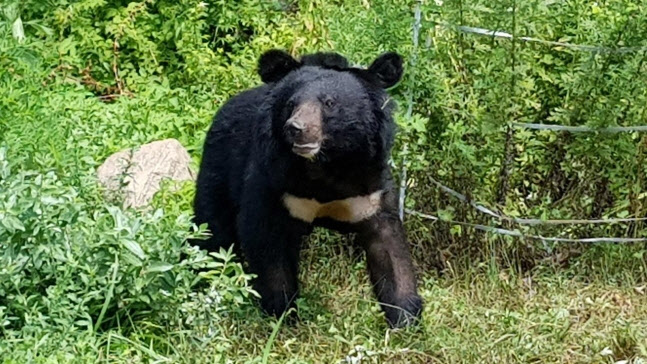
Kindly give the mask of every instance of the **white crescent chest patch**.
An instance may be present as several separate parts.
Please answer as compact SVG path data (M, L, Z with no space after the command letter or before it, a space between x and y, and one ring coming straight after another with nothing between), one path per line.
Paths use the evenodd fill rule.
M336 200L325 203L321 203L314 199L310 199L298 197L286 193L283 197L283 203L292 217L306 222L311 223L317 218L330 218L342 222L355 223L368 218L376 214L380 208L382 191L380 190L369 195L352 197L341 200Z

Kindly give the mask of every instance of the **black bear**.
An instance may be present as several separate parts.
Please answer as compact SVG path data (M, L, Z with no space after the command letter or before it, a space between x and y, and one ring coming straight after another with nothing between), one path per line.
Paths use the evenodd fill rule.
M206 223L212 234L209 239L194 243L211 251L234 244L255 276L254 287L261 297L261 306L269 314L280 315L293 305L298 293L297 278L300 244L316 225L355 234L357 241L365 250L374 291L391 327L402 327L416 322L420 315L422 307L408 245L397 209L397 197L388 162L394 136L393 104L384 90L398 83L402 76L402 58L396 53L383 53L367 68L350 67L345 57L335 53L318 53L306 55L297 60L282 50L269 50L260 57L258 67L263 85L238 94L225 103L216 114L205 141L194 204L196 224Z

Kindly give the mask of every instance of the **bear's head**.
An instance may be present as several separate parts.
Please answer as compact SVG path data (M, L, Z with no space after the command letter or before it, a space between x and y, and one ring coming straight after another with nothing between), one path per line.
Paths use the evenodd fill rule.
M399 83L403 73L402 58L396 53L383 53L367 68L350 67L345 57L335 53L317 53L304 56L298 61L284 51L270 50L260 57L258 71L263 81L271 85L270 99L273 135L277 136L283 149L304 158L321 161L336 161L360 156L366 158L387 157L392 143L394 125L391 117L392 107L385 90Z

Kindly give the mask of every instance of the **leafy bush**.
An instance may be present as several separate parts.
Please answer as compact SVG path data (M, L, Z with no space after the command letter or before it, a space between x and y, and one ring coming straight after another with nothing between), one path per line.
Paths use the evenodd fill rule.
M82 199L72 186L63 184L54 172L41 173L33 170L18 170L21 160L8 161L6 147L0 150L0 236L3 246L0 264L0 322L3 341L40 339L48 335L60 337L62 351L74 346L80 334L98 334L119 327L129 327L142 320L168 327L192 328L197 337L207 331L213 336L222 315L230 315L236 305L246 302L253 291L247 285L249 278L238 263L233 263L231 252L220 252L213 261L203 253L186 247L184 239L200 236L201 232L191 233L189 214L174 215L159 209L146 212L124 211L117 207L106 205L92 206ZM202 275L195 272L200 269L207 269ZM186 259L180 260L181 253L188 255Z
M28 35L47 36L41 29L48 29L48 38L56 46L52 49L51 60L59 65L57 71L79 82L95 93L109 100L120 95L130 95L151 82L166 82L173 88L189 84L198 85L202 89L209 87L226 88L235 93L243 80L241 70L254 64L249 62L252 49L272 45L268 35L281 31L289 37L290 28L280 30L272 25L287 11L281 1L268 2L255 0L235 1L171 1L107 2L99 0L76 1L53 1L45 3L37 1L11 2L5 7L27 19L35 19L44 26L25 28Z

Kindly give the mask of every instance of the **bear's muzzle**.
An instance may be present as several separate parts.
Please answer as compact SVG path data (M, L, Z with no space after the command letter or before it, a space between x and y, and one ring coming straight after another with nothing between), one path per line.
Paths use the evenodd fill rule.
M319 152L323 138L322 127L322 111L319 102L307 101L297 106L291 116L286 122L284 126L284 132L287 140L292 146L292 151L297 154L306 158L313 158Z

